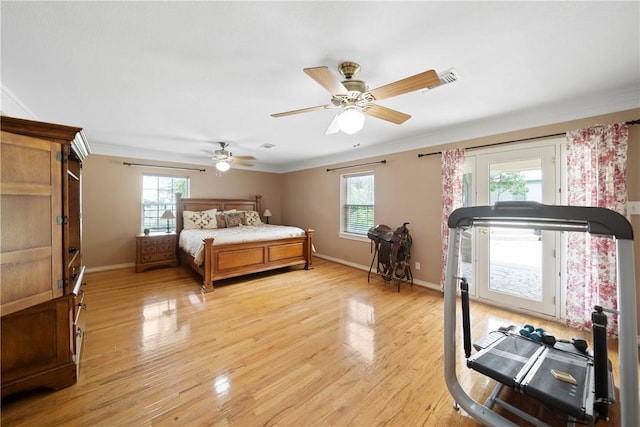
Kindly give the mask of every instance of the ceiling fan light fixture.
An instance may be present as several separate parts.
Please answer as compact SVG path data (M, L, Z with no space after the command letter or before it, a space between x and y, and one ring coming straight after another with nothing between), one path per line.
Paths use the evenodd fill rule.
M216 164L216 169L221 172L224 172L229 170L230 169L230 165L228 162L224 161L218 161Z
M342 112L338 115L337 119L340 130L348 134L354 134L362 129L365 121L365 116L361 112L354 108L347 108Z

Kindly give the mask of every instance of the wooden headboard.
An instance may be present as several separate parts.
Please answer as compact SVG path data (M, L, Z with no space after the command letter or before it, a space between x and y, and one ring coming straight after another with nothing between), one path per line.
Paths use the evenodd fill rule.
M176 193L176 233L179 233L183 228L183 211L202 211L212 209L216 209L220 211L235 209L239 210L256 211L262 215L261 208L261 195L256 195L254 199L230 199L186 198L181 198L181 193Z

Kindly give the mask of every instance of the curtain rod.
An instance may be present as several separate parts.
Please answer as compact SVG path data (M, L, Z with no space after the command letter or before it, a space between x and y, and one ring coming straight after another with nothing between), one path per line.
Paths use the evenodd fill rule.
M559 133L540 136L507 141L488 144L469 147L465 149L469 150L483 148L501 145L534 140L566 135L566 131L565 133ZM441 150L436 152L426 153L422 154L418 154L418 158L439 154L443 154ZM625 124L630 125L640 125L640 119L635 119L637 120L626 121Z
M171 169L177 170L192 171L206 172L206 169L191 168L183 167L166 166L147 164L146 164L123 162L123 165L129 166L146 167L152 168Z
M359 164L355 165L332 168L329 168L325 170L328 172L343 169L369 165L376 164L386 164L386 160L382 160L380 161L372 162Z

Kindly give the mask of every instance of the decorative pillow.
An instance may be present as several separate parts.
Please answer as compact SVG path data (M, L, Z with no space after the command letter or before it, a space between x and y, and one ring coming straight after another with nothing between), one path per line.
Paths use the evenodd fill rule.
M215 217L217 225L216 224L217 228L226 228L227 226L226 220L224 214L216 214Z
M190 229L199 229L203 227L201 227L202 215L201 217L202 212L198 211L188 211L184 210L183 213L183 228L187 230Z
M234 213L225 213L224 216L226 223L227 228L235 227L243 225L243 220L246 222L244 213L238 212Z
M258 212L256 211L247 211L245 214L246 221L246 225L258 225L262 223Z
M217 209L210 209L212 210L201 211L201 228L206 229L213 229L218 228L216 219Z
M231 209L227 210L224 210L223 212L224 214L229 213L235 213L238 211L235 209Z

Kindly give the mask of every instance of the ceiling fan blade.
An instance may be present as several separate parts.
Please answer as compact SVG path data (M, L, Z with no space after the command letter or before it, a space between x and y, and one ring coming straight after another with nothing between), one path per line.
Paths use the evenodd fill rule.
M255 160L255 157L253 156L235 156L234 154L233 158L235 159L242 160Z
M306 68L302 70L333 95L343 95L348 94L349 91L345 88L341 81L330 71L328 67L322 66L323 67Z
M238 160L235 157L231 159L231 162L235 164L244 166L253 167L254 165L250 163L246 162L242 160Z
M369 92L376 100L380 100L392 97L422 89L434 87L440 84L440 80L435 70L429 70L410 77L391 83L369 91Z
M389 108L374 104L368 104L366 110L365 108L365 113L373 117L391 122L397 124L402 124L412 116Z
M302 113L316 111L333 108L338 108L332 104L327 104L329 105L325 105L312 107L284 112L279 113L271 114L272 117L280 117L292 115Z
M340 114L336 114L330 123L325 133L326 134L333 134L337 133L340 129L339 130L338 115Z

